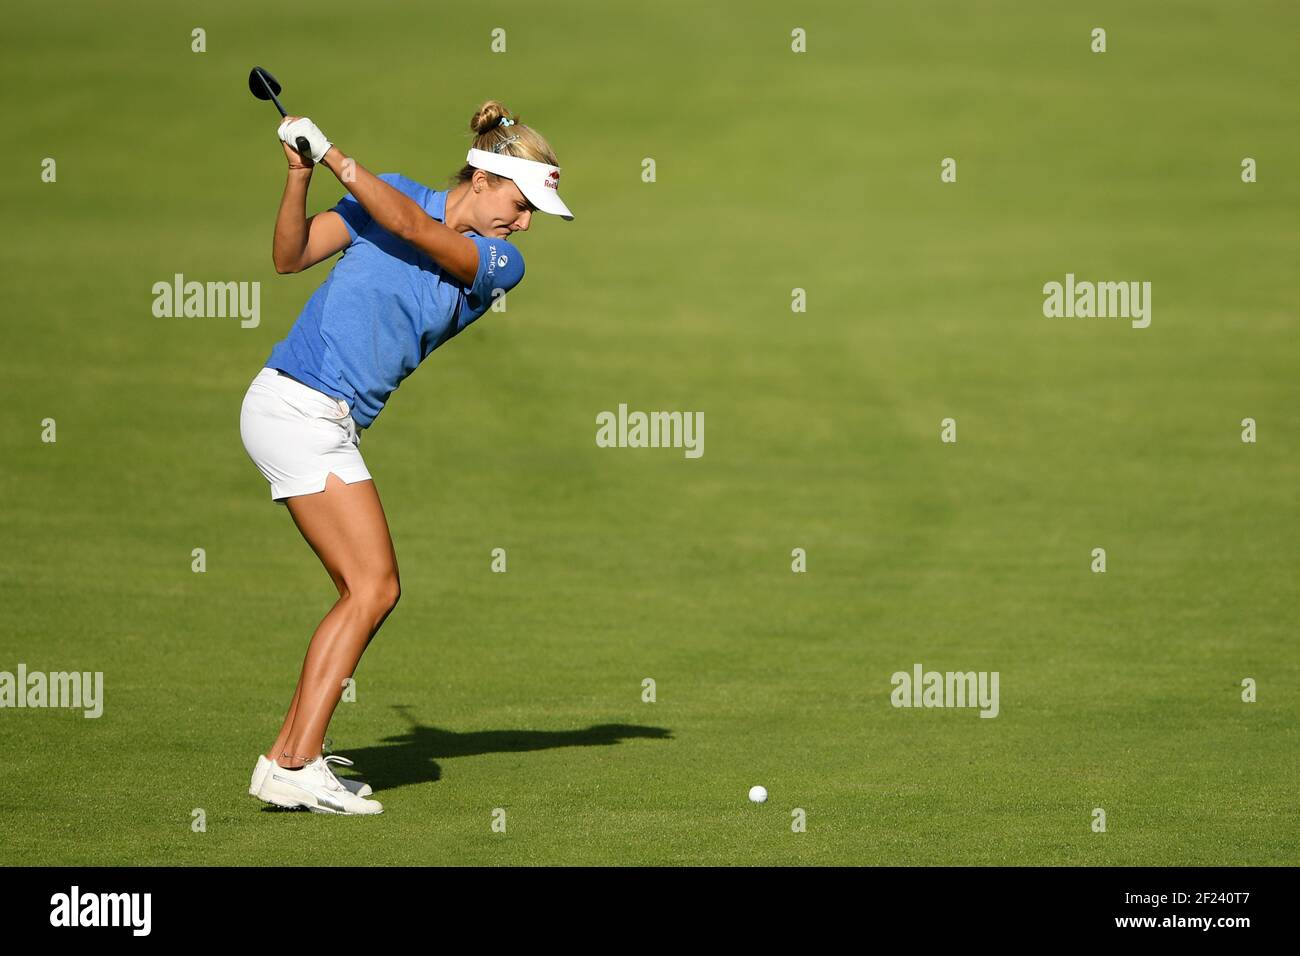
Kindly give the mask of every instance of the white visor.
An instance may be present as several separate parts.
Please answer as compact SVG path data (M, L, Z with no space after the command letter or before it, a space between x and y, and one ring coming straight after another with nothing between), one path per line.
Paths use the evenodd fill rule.
M560 167L512 156L499 154L472 148L468 152L467 161L470 165L512 180L527 199L539 210L570 220L575 218L558 195Z

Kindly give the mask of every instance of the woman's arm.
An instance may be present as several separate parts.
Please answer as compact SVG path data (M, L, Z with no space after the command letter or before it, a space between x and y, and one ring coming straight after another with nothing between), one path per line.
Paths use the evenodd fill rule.
M389 232L423 251L465 285L471 285L477 275L479 264L479 250L472 240L428 215L416 202L369 172L357 161L348 157L336 146L332 146L321 159L321 163L331 170L377 223Z
M294 168L288 169L288 176L275 223L272 256L276 271L281 274L294 271L290 264L295 263L306 245L308 232L305 214L305 199L311 175L310 167Z
M282 143L289 163L288 176L275 224L272 255L276 271L282 274L299 272L333 255L348 245L351 239L346 225L338 214L331 211L305 218L305 201L313 167L304 163L298 153Z

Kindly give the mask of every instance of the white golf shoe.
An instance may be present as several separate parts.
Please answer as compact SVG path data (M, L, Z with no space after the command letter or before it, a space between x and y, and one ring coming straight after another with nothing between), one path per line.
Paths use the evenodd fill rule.
M339 777L327 765L332 762L347 766L353 766L353 761L345 757L331 754L325 757L326 765L334 779L355 795L362 797L366 797L372 794L373 790L370 785L361 781ZM275 764L260 753L251 779L249 791L250 795L257 796L268 773Z
M294 771L286 770L271 761L256 797L265 802L286 808L305 807L313 812L353 815L377 814L382 812L382 804L378 801L365 799L353 793L340 782L329 769L322 756L305 763L302 769Z

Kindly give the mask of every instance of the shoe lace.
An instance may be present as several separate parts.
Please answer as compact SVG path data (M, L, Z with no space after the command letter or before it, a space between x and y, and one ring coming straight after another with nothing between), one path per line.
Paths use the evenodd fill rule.
M355 762L343 756L331 754L323 757L322 764L323 771L330 782L331 789L342 790L348 790L334 773L330 765L332 763L337 763L344 766L353 766Z
M325 759L322 757L317 759L315 765L318 769L323 781L324 786L328 789L336 791L346 791L346 789L334 774Z

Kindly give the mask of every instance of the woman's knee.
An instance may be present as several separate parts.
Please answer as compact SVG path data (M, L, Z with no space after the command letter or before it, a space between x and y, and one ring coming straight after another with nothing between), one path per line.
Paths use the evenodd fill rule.
M380 615L386 614L394 608L400 598L400 582L396 570L375 574L369 574L358 580L347 583L348 597L360 603L373 613Z

